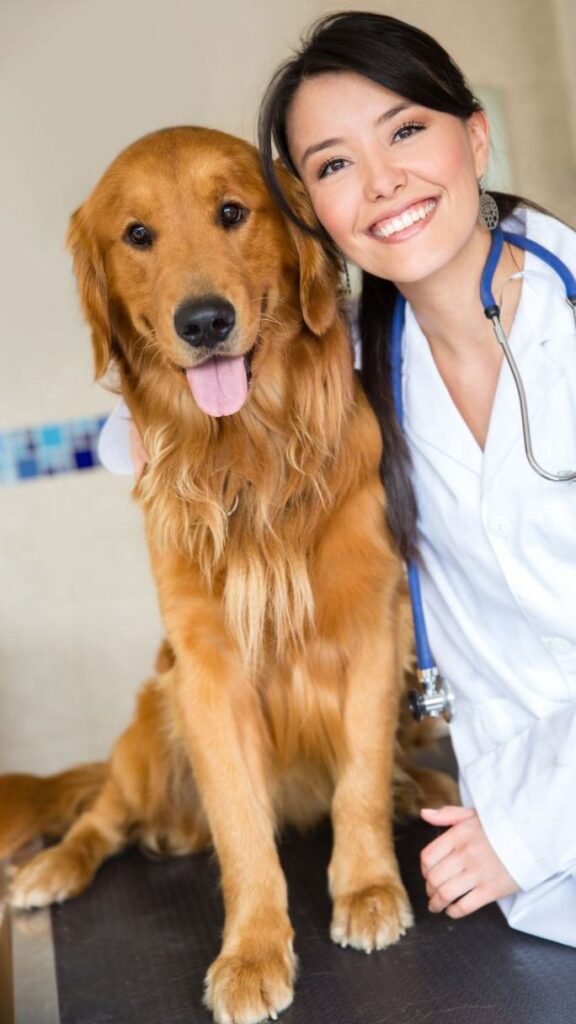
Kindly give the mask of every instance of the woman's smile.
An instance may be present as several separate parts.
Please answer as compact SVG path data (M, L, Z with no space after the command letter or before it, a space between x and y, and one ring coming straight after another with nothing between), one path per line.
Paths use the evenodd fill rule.
M369 229L369 233L375 237L396 243L412 237L427 226L437 207L438 200L433 197L424 201L417 201L401 208L374 223Z

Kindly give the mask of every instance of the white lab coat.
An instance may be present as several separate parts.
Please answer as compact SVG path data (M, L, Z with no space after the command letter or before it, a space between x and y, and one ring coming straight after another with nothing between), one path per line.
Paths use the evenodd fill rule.
M523 446L519 404L511 373L503 362L483 453L457 410L437 370L426 340L408 307L404 340L403 381L406 431L412 455L419 510L419 546L423 563L421 582L429 638L438 666L455 690L456 704L451 733L459 766L463 803L476 808L491 844L523 891L499 902L512 927L576 947L576 483L553 483L540 478L528 465ZM548 470L576 469L576 335L574 318L556 274L534 256L526 255L524 284L510 339L527 391L535 456ZM526 210L504 224L553 250L576 275L576 234L550 217Z
M421 580L429 637L440 671L449 679L456 694L456 709L451 731L458 762L464 804L476 807L491 844L523 891L499 902L511 926L576 947L576 484L546 482L529 467L523 449L518 400L507 364L502 365L484 453L480 450L453 403L437 371L427 343L408 306L404 342L403 381L406 431L412 454L419 509L419 544L423 562ZM576 337L573 318L555 274L536 257L526 255L526 279L510 338L527 389L535 455L547 469L576 469ZM525 210L504 226L527 234L558 254L576 274L576 234L553 219ZM121 405L103 430L100 449L104 463L117 472L130 471L127 409Z

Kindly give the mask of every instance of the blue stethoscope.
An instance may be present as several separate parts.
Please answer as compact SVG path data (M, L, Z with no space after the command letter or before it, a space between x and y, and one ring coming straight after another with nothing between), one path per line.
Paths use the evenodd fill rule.
M499 226L492 231L491 246L481 278L480 295L485 315L491 322L498 342L502 347L514 379L520 404L525 452L530 466L540 475L550 481L567 482L576 480L576 472L550 473L538 464L533 453L526 397L520 374L499 316L501 312L492 292L492 283L505 241L535 255L556 272L564 284L567 300L573 311L576 323L576 279L561 260L541 245L521 235L504 231ZM409 697L412 714L417 721L425 717L443 717L447 722L453 718L454 697L449 683L441 677L431 652L424 616L417 563L410 559L407 568L414 627L417 663L417 674L421 689L411 691ZM403 424L402 380L402 344L405 320L406 300L399 294L394 305L390 339L390 356L393 396L399 424Z

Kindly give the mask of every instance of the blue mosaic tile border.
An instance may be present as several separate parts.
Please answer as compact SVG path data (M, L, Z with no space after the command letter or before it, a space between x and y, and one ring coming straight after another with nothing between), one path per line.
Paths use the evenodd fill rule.
M61 423L50 424L4 432L0 432L0 485L7 485L40 477L90 469L101 465L97 453L97 445L100 432L107 416L77 419Z

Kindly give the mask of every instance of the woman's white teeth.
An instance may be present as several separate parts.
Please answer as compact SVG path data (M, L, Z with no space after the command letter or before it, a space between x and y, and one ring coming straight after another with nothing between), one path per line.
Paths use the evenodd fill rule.
M379 226L373 230L373 234L379 237L388 237L407 228L413 224L429 215L436 206L436 202L432 200L417 207L412 207L399 216L389 220Z

